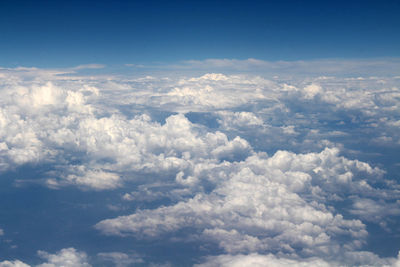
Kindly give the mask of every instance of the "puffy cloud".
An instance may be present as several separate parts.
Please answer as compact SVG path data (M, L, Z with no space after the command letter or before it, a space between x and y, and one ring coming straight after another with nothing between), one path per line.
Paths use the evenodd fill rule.
M26 264L19 260L9 261L5 260L7 261L4 261L0 262L0 267L28 267L30 266Z
M271 251L283 253L294 253L305 256L326 256L337 255L347 250L357 250L366 241L367 233L365 225L359 220L346 219L331 207L326 205L350 195L379 195L378 191L367 185L369 180L373 180L383 174L381 170L371 167L365 163L340 157L337 149L326 149L320 153L296 154L280 150L271 157L261 154L256 154L240 162L225 162L212 166L205 166L192 174L199 180L206 179L216 187L209 193L197 193L194 197L171 206L162 207L152 210L139 210L135 214L104 220L97 224L96 228L109 235L132 235L138 237L156 237L186 229L191 229L189 239L205 242L217 243L221 248L230 253Z
M98 97L98 91L95 87L84 86L76 90L66 90L49 82L43 85L12 87L6 86L4 93L5 108L0 109L0 118L2 142L0 143L1 165L3 170L27 163L33 164L50 163L57 167L48 173L46 184L55 188L69 184L75 184L84 189L91 188L96 190L113 189L121 186L124 179L131 179L135 172L149 172L156 173L168 171L176 172L189 167L199 160L208 160L208 154L214 155L214 160L240 158L246 157L251 151L249 144L244 140L238 137L230 141L223 133L209 133L197 128L182 114L170 116L163 125L153 121L146 115L138 115L130 119L119 113L109 116L100 116L95 113L99 108L89 102ZM77 164L71 162L82 162Z
M320 259L298 260L289 259L285 258L279 258L271 254L266 255L252 254L247 255L237 255L233 256L229 255L223 255L209 258L205 263L194 265L197 267L215 267L219 266L224 267L242 267L258 266L260 267L265 266L274 267L274 266L278 267L282 266L286 267L293 266L316 266L325 267L338 265L330 263Z
M15 164L35 163L53 159L67 150L83 152L90 149L90 154L100 147L99 142L116 143L116 150L120 142L132 140L132 132L141 124L122 115L128 106L134 113L127 116L150 112L156 107L169 112L205 111L210 112L217 110L215 115L220 123L220 129L227 133L232 132L246 139L262 149L270 147L277 149L319 150L339 137L341 142L350 142L347 126L364 121L366 126L378 129L366 133L362 127L355 133L351 130L350 134L361 134L378 143L399 143L398 118L395 107L399 100L397 96L398 92L397 80L393 78L384 78L384 85L378 78L352 79L321 77L306 80L280 81L270 81L260 77L237 75L207 74L199 77L172 79L157 78L129 80L100 79L96 83L91 79L82 77L77 81L71 80L65 76L52 76L32 82L21 79L21 74L16 71L11 78L5 74L10 80L3 81L1 96L0 124L2 129L0 146L1 160L0 165L3 170ZM330 123L344 124L344 131L332 130ZM146 126L151 130L155 127L149 122ZM127 140L116 139L112 137L127 138ZM128 141L123 145L132 145Z
M308 99L310 99L314 97L318 94L322 92L322 87L317 84L310 84L304 88L305 92L305 97Z
M121 189L121 199L137 203L152 202L152 209L138 209L135 213L99 222L96 228L109 235L132 235L138 238L167 238L169 234L184 235L185 240L218 245L227 255L208 258L210 264L262 264L267 260L282 265L321 264L365 264L382 260L376 254L360 251L367 240L367 223L379 224L386 230L396 231L391 225L399 212L400 185L384 172L386 167L373 162L382 155L368 157L366 152L384 148L395 152L400 143L399 124L399 77L328 77L324 76L263 78L259 76L212 73L187 77L149 77L140 78L104 76L98 77L78 76L79 66L70 70L0 69L0 172L15 169L25 164L50 166L40 177L42 182L53 189L73 184L84 190ZM186 63L200 68L211 63L215 68L239 65L246 68L307 69L309 62L280 62L276 64L251 59L244 61L216 60ZM73 249L65 249L55 254L38 253L49 262L45 266L57 266L63 259L88 264L86 255ZM119 264L141 259L119 252L98 254L99 258ZM383 65L382 61L366 64L371 70ZM159 206L157 200L167 199L168 206ZM329 73L344 71L335 64ZM327 70L331 62L318 62ZM349 69L360 63L347 62ZM397 60L389 63L396 66Z
M81 175L69 174L65 177L66 182L69 183L78 185L78 186L91 188L97 190L109 189L113 189L121 186L120 178L116 173L106 172L102 170L91 169L87 170L84 166L77 166L78 172L81 172ZM52 179L49 179L46 183L50 186L56 186L60 183Z
M3 267L28 267L30 266L26 264L21 261L17 260L13 261L4 261L0 262L0 266Z
M58 266L73 267L88 267L92 266L88 262L88 258L85 252L80 252L73 248L63 248L59 252L55 254L51 254L47 252L43 251L38 251L38 255L44 259L48 261L39 265L37 267L54 267Z
M221 111L217 113L220 118L219 121L222 127L226 128L227 130L233 128L233 127L243 129L243 128L247 129L250 127L257 126L261 126L263 125L263 121L253 113L251 112L235 112L225 111Z
M263 92L263 88L267 86L273 88L274 84L267 80L257 77L251 78L240 76L227 76L220 74L206 74L198 78L182 79L178 81L174 88L168 91L161 101L162 104L167 104L167 102L173 102L177 105L175 109L181 111L197 111L214 109L219 108L229 108L246 104L253 102L270 98Z
M356 198L353 202L353 204L350 210L351 213L356 215L366 221L370 221L381 224L382 226L386 226L385 218L389 218L400 215L400 200L392 201L388 203L381 199L377 200L366 198Z
M254 253L253 254L243 255L242 254L236 255L223 255L208 257L204 263L194 265L198 267L211 267L224 266L237 267L241 266L245 267L256 266L266 266L271 267L290 266L294 267L307 266L342 266L344 265L337 261L326 261L322 259L314 257L304 259L300 258L296 258L278 257L272 254L262 255ZM369 267L376 266L395 267L399 266L400 261L400 257L396 259L393 258L381 259L375 254L368 252L359 252L357 253L347 253L343 256L349 260L351 266L360 266Z
M37 265L37 267L61 267L59 266L68 267L88 267L92 266L88 262L88 258L86 253L78 251L73 248L64 248L59 251L55 254L51 254L47 252L43 251L39 251L37 252L39 256L47 261L47 262ZM0 262L0 267L27 267L31 266L19 260L15 260L13 261L4 261Z

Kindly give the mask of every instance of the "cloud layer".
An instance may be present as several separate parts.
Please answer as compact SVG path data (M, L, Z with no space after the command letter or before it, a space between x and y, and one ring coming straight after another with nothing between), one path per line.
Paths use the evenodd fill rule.
M78 76L79 67L71 70L0 69L0 172L6 173L28 165L36 167L41 174L35 181L49 188L61 190L73 186L84 191L119 191L121 205L152 203L151 207L138 208L135 212L101 220L95 226L99 234L134 238L138 243L161 238L165 242L190 243L203 248L210 253L203 262L203 266L263 265L266 261L280 266L307 265L398 265L396 258L382 258L372 252L364 251L369 241L368 225L376 225L388 233L398 234L396 219L400 217L400 187L392 173L399 165L395 156L400 146L400 116L398 108L400 104L399 76L366 77L271 77L237 74L231 75L215 73L186 77L152 77L132 78L112 76ZM48 262L38 266L57 266L66 261L75 266L89 266L89 256L70 247L53 254L40 251L38 255ZM145 263L141 256L114 251L97 253L97 257L121 266ZM26 266L20 261L2 261L2 266ZM15 182L28 183L33 181L22 178ZM217 247L220 255L213 253L211 247ZM249 60L250 65L265 63ZM233 64L215 61L211 64Z

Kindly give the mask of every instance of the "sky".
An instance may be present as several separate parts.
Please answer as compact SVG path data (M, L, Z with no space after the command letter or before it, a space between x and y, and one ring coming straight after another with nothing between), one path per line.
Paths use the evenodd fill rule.
M272 61L283 60L298 60L328 58L362 58L399 56L400 39L398 13L400 6L399 1L248 1L60 1L19 1L3 0L0 4L0 38L1 60L4 66L20 66L63 67L90 63L113 64L140 64L156 62L172 62L180 60L200 60L210 58L246 59L253 58Z
M381 266L400 267L400 32L400 1L96 1L4 1L0 2L0 267L181 266Z

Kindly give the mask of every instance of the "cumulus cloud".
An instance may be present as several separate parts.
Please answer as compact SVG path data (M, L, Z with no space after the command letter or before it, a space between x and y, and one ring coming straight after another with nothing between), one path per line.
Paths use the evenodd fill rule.
M64 248L55 254L51 254L47 252L43 251L38 251L38 255L44 259L48 261L37 266L39 267L54 267L58 266L73 267L88 267L92 266L88 262L88 258L86 253L78 251L73 248Z
M317 258L312 258L314 257L304 259L298 258L292 258L278 257L272 254L262 255L254 253L253 254L243 255L242 254L236 255L224 255L208 257L206 261L200 264L196 264L197 267L209 267L226 266L235 267L244 266L242 267L259 266L278 267L283 266L287 267L314 266L326 267L331 266L344 266L337 261L327 261ZM400 263L400 258L381 259L372 253L366 252L361 253L349 253L343 256L350 258L351 265L369 267L376 266L397 267Z
M15 91L10 89L5 98L6 104L12 107L0 110L1 135L3 141L0 145L3 169L28 163L66 162L48 174L47 184L55 188L63 185L74 184L84 188L92 188L97 190L110 189L121 187L123 178L129 180L133 172L167 172L185 168L199 160L207 160L209 153L217 159L226 159L234 157L245 157L250 153L251 149L247 142L239 137L229 140L223 133L208 133L196 128L184 115L180 114L170 116L163 125L153 121L146 115L138 115L131 119L119 114L103 117L96 114L96 107L86 102L97 95L97 90L90 87L84 87L77 91L65 90L51 83L30 88L23 87ZM84 155L79 159L86 164L72 164L70 158L80 154ZM48 112L52 114L45 116ZM14 98L18 100L16 104Z
M133 236L138 239L164 238L168 242L172 234L175 242L189 242L217 245L225 255L207 257L206 266L275 263L279 265L318 265L345 264L366 265L368 261L390 265L393 261L388 261L362 249L368 240L367 224L380 224L385 230L394 231L395 218L400 215L400 186L386 171L386 166L373 161L385 155L366 156L377 147L395 151L400 146L399 79L391 76L377 77L320 76L294 77L263 77L254 75L210 73L184 77L158 77L148 76L140 78L104 76L80 76L75 72L84 68L97 68L102 66L90 65L67 70L43 70L32 68L0 69L0 172L15 170L24 165L47 166L38 180L50 188L61 189L65 186L76 186L83 190L118 190L126 204L152 202L152 208L138 208L134 213L100 221L95 227L106 235ZM217 68L264 68L297 70L308 66L329 68L329 62L287 62L271 63L250 59L245 61L225 60L211 60L203 62L186 62L187 67L202 68L210 64ZM87 254L69 248L54 254L39 251L39 256L48 261L40 266L57 266L66 261L79 266L89 266ZM115 264L141 263L141 257L120 252L103 252L97 256ZM384 64L378 60L367 65L370 71ZM361 63L341 62L349 68L359 68ZM330 73L339 73L337 61ZM15 261L3 264L23 264ZM388 63L394 65L399 63L395 60ZM168 204L159 204L166 199Z
M249 127L257 126L261 126L263 125L263 121L261 118L257 117L257 115L251 112L237 112L225 111L216 112L219 117L219 120L218 120L221 126L228 130L232 128L249 129Z
M35 266L39 267L57 267L61 266L66 267L88 267L92 266L88 262L88 258L86 253L78 251L73 248L64 248L59 251L55 254L51 254L47 252L43 251L39 251L37 252L40 258L41 258L47 261L41 264ZM31 266L19 260L15 260L13 261L4 261L0 262L0 267L27 267Z
M394 201L386 202L382 199L376 199L378 200L366 198L356 198L353 202L351 209L350 207L350 212L358 216L366 221L371 221L379 224L385 228L389 231L391 230L386 227L386 222L385 218L395 218L400 216L400 200Z
M205 263L194 265L200 267L209 267L226 266L235 267L244 266L267 266L271 267L276 266L300 266L319 266L323 267L334 266L334 264L325 261L320 259L298 260L288 259L282 258L278 258L270 254L266 255L252 254L247 255L237 255L233 256L229 255L223 255L215 257L210 257Z
M173 88L166 92L166 95L161 97L160 102L165 105L169 102L176 102L175 110L186 111L197 111L221 108L229 108L271 98L263 92L263 88L267 87L274 88L274 83L258 77L251 78L238 75L228 76L221 74L210 73L197 78L179 79L177 83Z
M199 241L213 242L229 253L274 251L287 254L294 253L305 256L322 256L329 257L347 250L356 250L366 242L367 233L365 225L359 220L346 219L326 204L339 200L351 194L369 195L380 194L368 185L368 177L374 178L382 175L382 171L365 163L340 157L336 149L326 149L320 153L313 153L298 155L281 150L271 157L261 154L256 154L240 162L226 162L197 171L199 179L207 179L216 186L211 193L199 193L186 201L182 201L172 206L162 207L152 210L140 210L134 214L105 220L97 224L96 228L109 235L131 235L142 238L161 236L184 229L191 229L192 234L186 238ZM343 245L343 239L349 240Z
M30 266L26 264L21 261L17 260L13 260L15 261L4 261L0 262L0 266L3 267L28 267Z

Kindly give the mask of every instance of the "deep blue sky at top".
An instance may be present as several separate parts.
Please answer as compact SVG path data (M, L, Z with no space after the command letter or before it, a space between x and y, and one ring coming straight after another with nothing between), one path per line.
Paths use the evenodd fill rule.
M400 1L387 0L379 1L289 1L285 0L275 1L98 1L36 1L0 0L0 66L21 66L60 67L91 63L111 64L168 62L193 59L220 58L233 58L237 59L254 58L269 60L303 60L321 58L351 58L400 57Z

